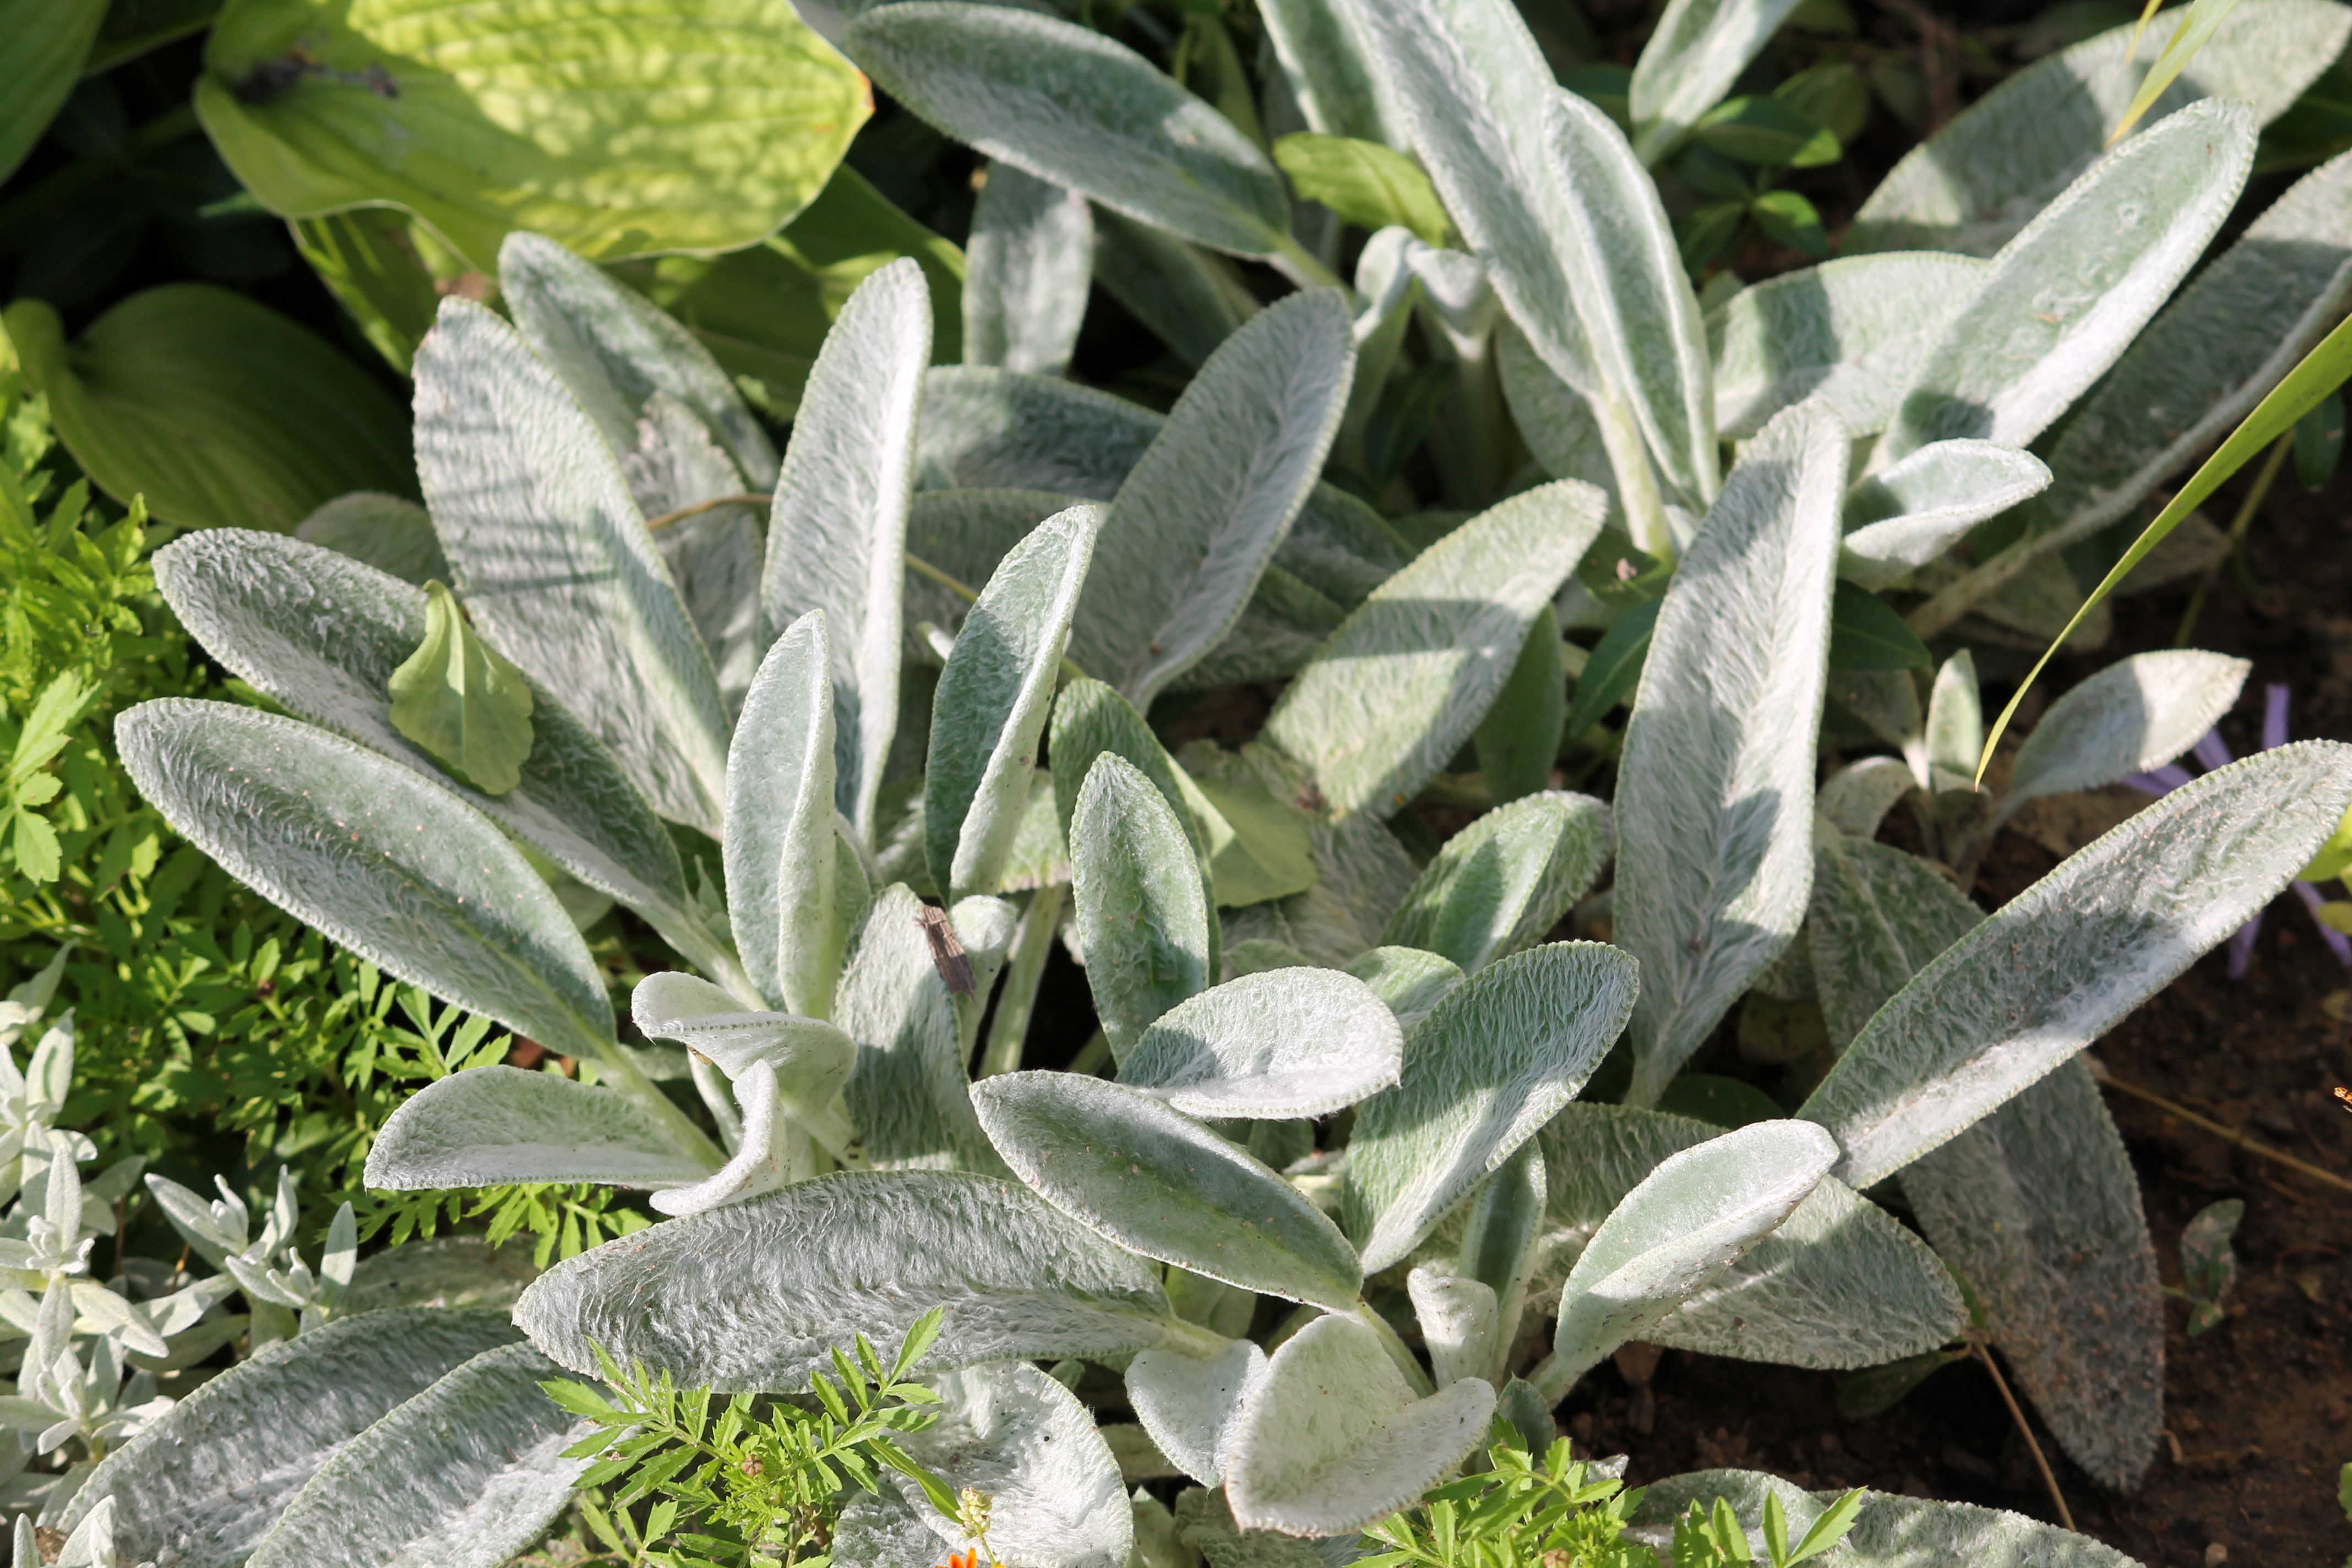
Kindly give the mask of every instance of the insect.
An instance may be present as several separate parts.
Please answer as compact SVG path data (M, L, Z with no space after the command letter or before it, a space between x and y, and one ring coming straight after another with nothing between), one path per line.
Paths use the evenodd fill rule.
M2348 1110L2352 1110L2352 1089L2342 1086L2337 1086L2332 1091L2340 1103Z
M950 992L957 996L971 996L976 994L976 978L969 957L945 910L936 906L924 905L918 917L929 944L935 967Z
M249 105L267 104L310 75L334 81L363 87L377 96L389 100L399 97L398 84L382 64L370 65L363 72L347 72L330 68L298 44L278 58L255 66L234 89L236 98Z

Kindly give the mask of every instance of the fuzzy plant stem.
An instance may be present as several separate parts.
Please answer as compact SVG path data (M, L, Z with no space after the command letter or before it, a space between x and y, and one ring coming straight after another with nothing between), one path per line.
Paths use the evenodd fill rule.
M977 1074L982 1079L1013 1071L1019 1068L1043 972L1051 952L1068 896L1068 884L1056 882L1037 889L1023 917Z

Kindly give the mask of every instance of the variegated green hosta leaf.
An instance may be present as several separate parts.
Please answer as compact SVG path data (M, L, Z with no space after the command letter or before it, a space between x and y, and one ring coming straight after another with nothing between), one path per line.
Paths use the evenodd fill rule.
M1824 1177L1785 1220L1665 1317L1643 1330L1642 1339L1703 1353L1815 1368L1854 1369L1920 1354L1950 1342L1967 1324L1964 1303L1946 1268L1911 1230L1832 1177ZM1538 1139L1549 1184L1548 1223L1587 1234L1595 1230L1664 1160L1721 1137L1721 1128L1687 1118L1621 1106L1577 1103L1565 1108Z
M1845 835L1866 841L1874 838L1886 812L1918 784L1906 763L1891 757L1867 757L1841 769L1823 781L1816 795L1816 812ZM1816 880L1821 875L1817 859Z
M1350 1314L1319 1318L1286 1341L1271 1360L1264 1384L1246 1405L1229 1456L1224 1488L1235 1521L1244 1527L1311 1537L1347 1535L1418 1499L1421 1493L1482 1441L1495 1405L1495 1387L1482 1379L1463 1379L1430 1396L1418 1398L1372 1327Z
M1126 1387L1131 1407L1158 1448L1185 1473L1209 1488L1222 1483L1244 1408L1265 1384L1268 1364L1267 1353L1252 1341L1237 1340L1211 1358L1199 1358L1173 1349L1155 1348L1139 1352L1126 1371Z
M1649 1335L1660 1322L1787 1220L1817 1186L1838 1155L1834 1142L1803 1121L1772 1121L1724 1134L1665 1158L1622 1200L1584 1248L1563 1288L1551 1361L1535 1381L1549 1393L1563 1392L1622 1342Z
M1344 410L1354 359L1347 305L1337 291L1312 290L1269 308L1225 341L1190 384L1160 433L1122 483L1097 546L1097 563L1071 636L1072 658L1146 710L1156 693L1210 651L1232 627L1309 494Z
M1957 439L1930 443L1857 484L1846 500L1843 521L1846 530L1839 564L1840 575L1873 592L1899 584L1915 568L1937 559L1976 525L2042 492L2051 484L2051 470L2032 454L1986 440Z
M2244 106L2213 99L2186 108L2132 139L2083 174L1994 256L1977 294L1925 358L1874 459L1891 462L1937 440L1975 437L2021 447L2046 428L2123 353L2196 261L2231 209L2250 169L2257 127Z
M1251 1290L1343 1311L1353 1309L1363 1276L1353 1249L1323 1213L1276 1173L1229 1142L1147 1094L1081 1074L1021 1071L984 1079L970 1091L982 1125L1015 1174L1064 1213L1132 1251Z
M1214 977L1209 967L1213 921L1197 857L1177 811L1147 775L1116 752L1104 752L1092 761L1069 826L1075 921L1099 1018L1116 1059L1123 1060L1151 1025L1171 1007L1206 989Z
M1089 206L1082 195L1031 175L1010 163L990 166L974 205L963 293L964 363L1034 374L1060 374L1067 365L1086 308L1096 239Z
M770 647L751 687L729 750L728 815L723 848L730 920L736 948L760 997L788 1013L829 1016L848 933L859 911L842 908L844 889L835 859L849 853L836 839L835 713L826 616L814 609L792 624Z
M1972 1568L2142 1568L2134 1559L2098 1542L2015 1513L1971 1505L1864 1491L1862 1508L1843 1542L1825 1561L1853 1568L1932 1568L1965 1563ZM1717 1498L1727 1500L1753 1542L1759 1540L1765 1497L1779 1497L1790 1542L1799 1542L1842 1493L1832 1489L1809 1496L1785 1479L1758 1472L1721 1469L1688 1473L1647 1486L1634 1512L1631 1538L1666 1547L1675 1521L1695 1502L1710 1508Z
M296 539L354 558L416 587L436 578L446 581L452 575L426 511L415 502L396 496L363 491L344 495L318 508L294 530Z
M761 602L769 627L780 630L811 610L824 609L832 653L835 805L860 835L873 837L875 801L897 723L906 530L924 380L933 339L929 296L921 270L911 258L903 258L866 277L828 331L799 406L777 486L769 524Z
M1873 257L1848 256L1750 285L1706 317L1713 360L1717 425L1723 437L1746 439L1782 409L1816 395L1827 399L1853 436L1869 436L1885 430L1927 353L1974 298L1987 264L1972 258L1920 252Z
M1113 1356L1159 1344L1171 1328L1157 1269L1068 1218L1018 1184L959 1172L837 1173L691 1218L667 1222L567 1260L536 1280L516 1307L515 1321L546 1353L575 1373L594 1372L593 1345L692 1384L733 1390L796 1390L856 1332L878 1343L896 1343L919 1314L941 1304L949 1310L942 1334L923 1364L936 1373L994 1360Z
M343 1446L469 1359L517 1338L502 1313L405 1309L342 1321L259 1349L248 1359L210 1379L109 1457L89 1475L59 1522L70 1531L106 1499L115 1504L115 1548L132 1561L158 1559L197 1568L234 1568L245 1563L289 1502Z
M1937 954L1966 935L1982 920L1982 912L1937 868L1914 855L1854 837L1822 836L1816 840L1814 884L1808 912L1807 936L1819 1000L1831 1047L1842 1053L1891 995Z
M515 790L487 796L449 778L391 724L386 697L390 675L424 635L425 595L339 553L275 535L221 528L186 535L155 553L157 582L179 618L220 662L296 714L380 753L458 796L586 884L635 908L682 952L716 973L728 973L733 958L704 925L667 830L595 735L542 688L533 694L533 745Z
M1397 1019L1401 1028L1408 1037L1428 1013L1466 978L1459 966L1439 955L1412 948L1381 946L1361 954L1348 966L1346 973L1364 981Z
M610 447L560 378L500 317L470 300L450 297L415 357L417 466L428 508L468 610L488 638L548 689L565 692L662 815L718 837L722 824L728 721L713 665Z
M572 1486L590 1460L562 1456L587 1430L548 1399L539 1384L560 1370L525 1342L491 1349L463 1363L353 1437L309 1479L247 1561L249 1568L398 1568L429 1563L449 1568L498 1568L533 1542L570 1501Z
M1635 63L1630 88L1630 110L1634 128L1634 149L1644 163L1653 164L1680 143L1698 119L1723 99L1794 5L1796 0L1672 0Z
M1573 942L1549 945L1492 963L1448 994L1413 1030L1400 1084L1360 1103L1349 1144L1343 1207L1348 1231L1359 1243L1367 1272L1376 1272L1407 1257L1445 1214L1576 1095L1624 1027L1639 988L1638 967L1627 954L1604 943Z
M1834 1132L1844 1152L1837 1174L1864 1187L1894 1173L1991 1111L2096 1037L2273 899L2332 833L2352 798L2352 747L2314 741L2260 753L2175 790L2062 864L1928 965L1874 1016L1801 1110Z
M1398 1082L1404 1038L1394 1013L1364 981L1327 969L1294 968L1242 976L1176 1004L1142 1031L1119 1062L1119 1082L1197 1118L1272 1120L1328 1115Z
M1613 827L1608 805L1589 796L1565 792L1549 792L1522 798L1485 815L1450 839L1424 871L1383 932L1383 942L1436 952L1473 973L1492 959L1521 950L1544 936L1595 879L1613 849Z
M924 785L924 846L935 883L956 898L995 890L1017 834L1035 770L1035 753L1045 722L1065 647L1103 520L1097 509L1081 504L1045 521L1003 558L968 615L937 689Z
M1848 252L1911 248L1990 256L2097 159L2158 51L2131 48L2137 26L2126 23L2011 76L1905 157L1864 203L1845 242ZM2152 121L2204 96L2250 104L2257 127L2286 110L2352 37L2352 17L2326 0L2243 0L2151 113Z
M2015 756L2006 804L2059 793L2099 788L2170 762L2190 748L2236 702L2252 666L2245 660L2198 650L2179 649L2141 653L2120 661L2069 690L2050 707Z
M932 1381L939 1419L932 1426L900 1438L907 1453L954 1491L974 1489L989 1500L988 1547L1006 1559L1036 1568L1129 1568L1134 1542L1132 1521L1118 1466L1089 1411L1065 1384L1035 1367L1018 1361L950 1373ZM935 1554L946 1554L969 1540L958 1521L935 1512L917 1490L892 1476L886 1482L900 1493L933 1535Z
M1433 1381L1442 1388L1465 1379L1494 1379L1507 1348L1499 1342L1500 1313L1496 1291L1483 1281L1414 1268L1408 1275L1408 1289L1431 1361Z
M1617 795L1616 940L1642 962L1642 997L1632 1024L1635 1069L1628 1103L1649 1105L1761 969L1787 945L1801 921L1810 877L1814 746L1822 697L1848 441L1829 406L1814 400L1782 414L1747 447L1678 572L1660 611L1626 732Z
M1260 12L1277 60L1307 127L1316 132L1406 148L1410 135L1392 91L1372 58L1359 14L1340 0L1268 0Z
M516 1182L591 1182L659 1188L700 1182L720 1164L714 1150L688 1151L657 1112L612 1089L584 1085L557 1073L491 1065L457 1073L428 1085L403 1103L382 1127L369 1152L365 1173L370 1185L393 1191L478 1186Z
M1385 819L1410 801L1466 742L1510 673L1529 626L1598 533L1606 500L1596 488L1574 481L1557 481L1507 500L1451 531L1371 594L1285 692L1265 723L1265 739L1309 770L1335 816L1366 812Z
M850 25L846 49L890 95L957 141L1108 207L1207 246L1243 256L1271 256L1287 244L1287 205L1279 176L1255 143L1213 109L1130 49L1090 28L1027 12L942 0L911 0L917 8L877 7Z

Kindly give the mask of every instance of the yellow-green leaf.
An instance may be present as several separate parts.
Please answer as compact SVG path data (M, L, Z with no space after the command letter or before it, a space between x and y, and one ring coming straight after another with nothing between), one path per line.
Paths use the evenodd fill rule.
M1281 137L1273 147L1276 162L1289 177L1299 196L1323 203L1346 221L1371 231L1394 225L1406 227L1429 245L1446 246L1455 243L1451 222L1427 174L1407 156L1386 146L1340 136L1304 132Z
M2342 878L2352 866L2352 810L2347 812L2334 834L2295 879L2300 881L2318 883Z
M2236 6L2239 0L2196 0L2187 9L2168 44L2148 72L2108 140L2111 145L2126 136L2178 78ZM2131 38L2135 53L2140 37L2154 14L2157 0L2150 0Z
M520 765L532 750L532 695L524 674L476 635L447 586L436 581L426 584L426 631L418 649L393 673L389 682L392 723L402 734L488 795L502 795L514 789L520 781Z
M1297 893L1316 885L1317 876L1305 815L1256 785L1187 777L1212 810L1203 822L1217 902L1223 907L1240 908Z
M9 85L0 96L0 180L5 180L32 150L73 89L108 7L108 0L0 0L0 80Z
M415 348L433 325L444 290L482 298L488 279L438 241L428 228L396 208L371 207L294 221L289 226L298 251L348 312L369 342L403 375L409 373Z

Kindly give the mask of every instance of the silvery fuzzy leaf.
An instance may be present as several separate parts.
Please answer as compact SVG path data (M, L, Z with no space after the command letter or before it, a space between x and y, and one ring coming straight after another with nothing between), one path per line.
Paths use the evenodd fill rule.
M487 638L549 689L566 693L658 812L717 837L722 822L728 720L710 658L631 495L614 452L552 369L500 317L467 299L449 297L415 357L417 463L426 502L467 610Z
M1796 0L1672 0L1636 61L1630 88L1630 110L1634 125L1634 148L1643 163L1653 164L1682 141L1697 120L1722 99L1793 7Z
M1833 1131L1844 1152L1837 1174L1853 1185L1870 1185L1935 1148L2040 1079L2168 983L2281 892L2352 805L2352 747L2309 741L2263 752L2176 789L2065 861L1930 963L1875 1015L1801 1111Z
M1088 1409L1060 1382L1032 1365L1013 1362L954 1372L933 1380L940 1421L924 1431L907 1434L899 1440L908 1455L953 1489L976 1489L990 1500L990 1551L1033 1568L1128 1568L1133 1545L1132 1518L1120 1472ZM960 1546L968 1540L956 1521L939 1515L918 1494L908 1500L939 1542ZM894 1477L887 1483L906 1494Z
M1230 630L1308 496L1343 413L1355 355L1345 302L1336 290L1312 290L1267 309L1227 340L1191 382L1160 433L1123 481L1097 544L1097 563L1071 635L1072 659L1145 709L1160 689L1207 653Z
M1441 1389L1464 1379L1492 1379L1507 1347L1499 1342L1500 1311L1496 1289L1478 1279L1436 1273L1425 1268L1413 1268L1408 1275L1408 1289L1430 1358L1433 1380Z
M2235 202L2251 164L2257 127L2244 106L2211 99L2188 107L2126 142L2070 185L1994 256L1977 293L1923 361L1874 460L1890 462L1934 441L1979 437L2015 447L2030 443L2115 363L2198 259Z
M1376 1272L1404 1258L1475 1184L1498 1167L1579 1091L1624 1026L1639 987L1637 965L1628 954L1603 943L1554 943L1495 962L1454 989L1423 1020L1408 1042L1402 1080L1360 1104L1349 1143L1344 1205L1349 1235L1358 1239L1367 1272Z
M1816 812L1846 836L1867 841L1874 838L1886 812L1918 785L1907 764L1895 758L1868 756L1840 769L1822 781L1816 797Z
M835 912L835 712L824 612L814 609L793 623L771 646L751 685L730 747L728 772L729 815L723 847L730 927L745 968L761 995L785 1011L820 1017L829 1015L843 957Z
M956 898L995 890L1018 833L1065 646L1103 518L1095 507L1079 504L1039 525L1001 562L967 616L937 689L923 792L925 847L934 881Z
M970 1108L968 1066L971 1038L1012 923L999 900L969 900L950 911L950 921L974 962L976 995L955 996L939 971L923 924L923 904L901 883L878 893L837 993L835 1020L859 1046L857 1066L843 1093L870 1163L879 1169L915 1167L998 1172L1002 1168Z
M1210 909L1197 856L1178 813L1148 776L1116 752L1104 752L1091 762L1067 830L1071 850L1074 916L1097 1012L1116 1059L1124 1059L1151 1024L1174 1005L1206 989L1213 977L1209 966L1213 911Z
M1981 752L1985 735L1979 686L1971 652L1963 647L1939 667L1931 688L1925 730L1928 778L1922 783L1934 791L1968 787Z
M1911 248L1990 256L2105 151L2107 141L2158 51L2142 47L2132 58L2137 26L2125 23L2012 75L1906 156L1864 204L1845 241L1848 252ZM2324 0L2246 0L2205 43L2146 119L2151 125L2194 99L2209 96L2251 104L2257 126L2269 123L2294 101L2352 37L2352 18Z
M1193 1117L1273 1120L1328 1115L1398 1082L1404 1038L1396 1016L1364 981L1329 969L1293 968L1244 975L1181 1001L1145 1028L1119 1062L1118 1081Z
M1029 174L1011 163L990 166L974 205L963 289L964 362L1033 374L1061 374L1068 363L1086 308L1095 241L1091 213L1084 196Z
M1749 438L1782 409L1814 395L1825 397L1853 436L1869 436L1887 428L1920 364L1955 318L1967 309L1981 284L1987 265L1977 258L1927 252L1847 257L1768 279L1741 291L1707 316L1718 430L1725 437Z
M1529 626L1598 533L1605 501L1599 489L1573 481L1556 481L1502 501L1448 534L1370 595L1284 693L1265 725L1265 740L1308 769L1335 816L1366 812L1384 819L1418 794L1469 737L1512 669Z
M705 426L739 469L745 489L768 489L775 482L779 462L773 447L725 372L697 336L646 299L552 239L517 229L499 247L499 290L522 335L565 383L618 453L637 446L637 423L657 394L674 400Z
M700 1181L719 1162L683 1152L667 1127L640 1104L612 1089L584 1085L560 1074L492 1065L469 1069L433 1082L401 1104L380 1131L367 1156L366 1179L373 1186L395 1191L487 1185L515 1182L596 1182L643 1187L668 1186Z
M690 616L714 662L722 699L730 715L739 713L768 640L759 591L765 560L765 529L761 506L748 502L721 506L672 521L656 532L656 542ZM689 434L703 444L702 458L715 464L720 457L698 426ZM673 425L688 418L664 396L660 401ZM707 484L680 505L691 505L711 498Z
M1095 210L1095 245L1092 257L1093 280L1188 365L1199 366L1262 308L1230 259L1156 226L1105 207Z
M1625 521L1612 461L1590 399L1552 373L1516 325L1506 320L1496 328L1496 367L1512 418L1539 466L1553 479L1578 479L1601 486L1609 500L1603 525L1622 531ZM1724 403L1718 377L1717 404L1718 418Z
M1213 1358L1200 1359L1171 1349L1151 1348L1138 1352L1124 1374L1129 1401L1150 1438L1185 1474L1211 1488L1222 1483L1233 1443L1248 1403L1264 1385L1269 1366L1265 1351L1248 1340L1236 1340Z
M1944 1502L1866 1491L1863 1507L1843 1543L1826 1560L1854 1568L1938 1568L1963 1562L1972 1568L2142 1568L2134 1560L2102 1543L2021 1515L1962 1503ZM1646 1486L1628 1538L1665 1546L1675 1520L1694 1502L1709 1507L1717 1497L1728 1500L1743 1525L1757 1536L1766 1496L1778 1496L1792 1542L1800 1538L1841 1494L1828 1491L1810 1497L1781 1478L1755 1472L1724 1469L1688 1473Z
M823 609L831 653L835 807L868 840L876 832L875 803L897 725L906 528L933 324L928 286L912 258L902 258L867 276L828 331L802 396L776 489L768 530L761 601L767 624L778 632L812 610Z
M1911 1230L1832 1177L1825 1177L1780 1225L1640 1337L1702 1353L1818 1368L1850 1369L1879 1364L1945 1345L1966 1327L1966 1307L1946 1268ZM1664 1159L1719 1138L1722 1129L1693 1119L1621 1106L1578 1103L1568 1106L1539 1137L1550 1185L1547 1218L1551 1226L1587 1232L1598 1227Z
M2176 649L2138 654L2119 661L2072 689L2049 708L2016 754L2006 805L2056 793L2095 789L2171 762L2192 746L2236 702L2252 666L2245 660L2198 650Z
M633 1021L647 1039L674 1041L711 1061L731 1080L762 1061L775 1069L784 1100L802 1116L827 1106L845 1082L856 1061L856 1045L839 1026L819 1019L781 1013L744 1011L724 990L687 973L670 971L652 973L639 982L632 994Z
M1807 919L1816 989L1832 1047L1842 1052L1880 1008L1916 971L1981 922L1983 913L1941 873L1926 861L1888 846L1823 835L1816 840L1814 884Z
M1547 789L1558 756L1567 713L1567 680L1561 633L1554 605L1539 608L1509 676L1474 735L1475 754L1492 799L1501 806L1540 793Z
M158 584L181 619L214 657L296 714L389 758L463 800L599 891L632 905L695 962L716 963L724 950L703 929L668 833L595 735L542 688L532 690L532 746L515 790L487 795L452 778L392 725L387 693L391 674L416 649L425 632L425 595L363 565L282 536L221 529L184 535L153 557Z
M1207 879L1210 848L1200 809L1208 804L1196 784L1167 752L1139 711L1118 692L1097 680L1083 679L1068 681L1058 693L1052 717L1048 752L1054 773L1054 797L1065 841L1070 837L1078 798L1096 760L1107 752L1118 755L1145 775L1172 812Z
M1867 728L1879 740L1899 751L1923 789L1931 785L1923 714L1917 688L1910 670L1893 671L1831 671L1827 684L1828 695Z
M77 1493L60 1524L69 1531L109 1498L115 1503L115 1547L133 1559L163 1559L193 1568L235 1568L245 1562L288 1503L341 1447L462 1363L517 1338L501 1313L412 1309L346 1320L267 1346L206 1382L101 1462Z
M2049 468L2029 453L1989 441L1957 439L1930 443L1858 483L1846 500L1843 516L1846 531L1840 560L1840 575L1874 592L1898 583L1915 568L1937 559L1976 525L2042 492L2052 483Z
M697 1183L656 1192L649 1202L657 1212L672 1215L693 1215L775 1190L794 1179L789 1125L785 1121L773 1063L758 1060L731 1082L740 1121L733 1138L735 1152L726 1163Z
M1495 1405L1495 1387L1482 1379L1466 1379L1419 1400L1371 1327L1351 1315L1321 1317L1285 1342L1271 1360L1265 1383L1245 1406L1226 1468L1225 1489L1234 1520L1244 1527L1303 1536L1345 1536L1416 1500L1423 1490L1482 1441Z
M1455 1275L1482 1282L1496 1295L1499 1314L1498 1344L1506 1352L1515 1343L1535 1256L1535 1243L1545 1218L1549 1192L1549 1179L1539 1137L1528 1142L1480 1185L1467 1210L1454 1268Z
M412 500L376 492L353 492L323 504L293 530L297 540L347 555L416 587L435 579L448 581L451 574L425 510Z
M1308 130L1401 148L1409 145L1407 131L1392 92L1375 64L1363 34L1363 23L1352 7L1337 0L1270 0L1260 11L1277 61Z
M1384 946L1374 948L1349 963L1345 972L1366 983L1395 1016L1401 1029L1409 1035L1430 1012L1465 978L1460 967L1442 956L1412 948Z
M1078 498L1035 490L996 489L917 490L909 510L906 544L908 555L950 578L969 592L987 581L1007 553L1043 521L1077 503ZM909 564L904 579L904 658L934 666L945 662L923 629L925 622L952 637L970 608L971 596L944 586L933 576Z
M358 1260L340 1310L344 1316L406 1307L508 1309L540 1270L530 1262L526 1246L492 1248L481 1237L446 1236L413 1240Z
M1213 109L1123 45L1087 27L1033 13L942 0L914 0L870 10L849 26L845 49L890 95L957 141L1113 209L1212 247L1253 257L1273 255L1287 235L1287 210L1281 179L1254 142Z
M1626 731L1617 795L1616 940L1642 962L1643 994L1632 1023L1635 1071L1628 1103L1650 1104L1762 967L1788 944L1801 920L1810 877L1814 747L1822 695L1848 440L1827 405L1811 401L1781 415L1746 447L1664 599Z
M1169 1308L1154 1267L1101 1239L1015 1183L961 1173L902 1171L834 1173L701 1215L664 1223L562 1262L534 1283L515 1308L515 1321L546 1353L575 1373L593 1372L593 1343L680 1379L728 1390L802 1388L835 1348L861 1331L877 1343L896 1343L919 1314L938 1304L950 1309L940 1339L923 1363L927 1374L998 1360L1120 1355L1161 1342Z
M1246 1289L1344 1311L1353 1308L1363 1279L1355 1253L1333 1224L1281 1176L1226 1140L1148 1095L1082 1074L1015 1071L975 1083L970 1093L982 1124L1013 1173L1061 1211L1128 1249Z
M1838 1155L1835 1143L1802 1121L1773 1121L1730 1131L1665 1158L1621 1201L1588 1243L1563 1287L1549 1389L1565 1389L1619 1345L1649 1335L1661 1321L1788 1219L1817 1186Z
M1358 1537L1347 1534L1323 1540L1303 1539L1269 1531L1245 1530L1234 1521L1224 1491L1191 1488L1180 1492L1173 1510L1180 1541L1206 1559L1210 1568L1341 1568L1363 1555ZM1187 1556L1181 1568L1194 1568L1197 1559Z
M444 1568L496 1568L532 1544L570 1502L573 1484L591 1461L562 1457L562 1450L590 1431L549 1400L539 1384L560 1370L526 1342L485 1352L460 1364L353 1437L312 1474L247 1561L248 1568L394 1568L430 1563Z
M1472 973L1492 959L1526 948L1547 933L1598 876L1613 849L1613 827L1608 805L1591 797L1567 792L1548 792L1520 798L1481 816L1449 840L1422 875L1382 933L1384 943L1437 952Z
M939 1539L905 1497L894 1476L885 1474L874 1493L849 1488L836 1521L832 1549L835 1561L865 1568L938 1568L941 1553Z

